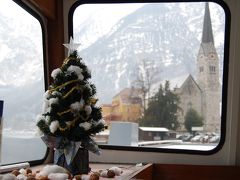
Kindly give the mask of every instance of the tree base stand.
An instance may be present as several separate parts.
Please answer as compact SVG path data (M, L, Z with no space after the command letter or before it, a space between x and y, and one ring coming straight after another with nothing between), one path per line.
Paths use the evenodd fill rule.
M65 158L65 155L63 154L58 158L57 165L61 166L67 169L72 175L83 174L88 174L90 172L89 161L89 154L88 150L87 150L83 148L79 148L72 162L68 165Z

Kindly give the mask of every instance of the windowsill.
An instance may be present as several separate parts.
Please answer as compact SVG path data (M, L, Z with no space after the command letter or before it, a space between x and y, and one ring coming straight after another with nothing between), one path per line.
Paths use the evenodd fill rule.
M200 180L205 179L219 179L223 180L228 179L237 179L237 177L240 177L240 166L226 166L220 165L222 166L214 165L194 165L172 164L148 164L138 167L135 166L135 164L112 164L94 163L90 163L90 166L93 172L96 172L100 170L105 170L111 167L116 166L121 168L124 172L119 176L115 176L115 178L106 178L100 177L100 180L117 179L122 179L126 180L133 179L142 179L147 180L156 179L167 180L172 179L170 180L189 179L196 179ZM46 165L41 165L37 166L31 167L32 171L35 172L40 170Z
M131 179L135 177L137 175L142 172L147 168L150 166L152 166L152 164L148 164L140 166L136 166L136 164L112 164L94 163L90 163L90 167L92 172L99 172L101 170L105 170L115 166L121 168L123 172L122 173L120 176L115 176L115 178L110 178L111 179ZM37 166L31 167L32 171L35 172L40 170L46 165L41 165ZM108 178L100 177L100 180L105 180L110 179Z

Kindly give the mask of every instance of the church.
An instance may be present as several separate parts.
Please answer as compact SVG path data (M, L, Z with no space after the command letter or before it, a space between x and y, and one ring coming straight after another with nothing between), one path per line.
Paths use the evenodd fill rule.
M205 5L205 10L203 26L202 37L200 46L196 61L197 66L196 79L190 74L183 83L180 87L175 89L175 93L180 97L180 102L181 112L179 112L178 120L180 124L179 130L184 130L184 118L188 110L192 108L197 111L199 115L203 117L203 132L219 132L220 130L221 117L220 114L220 105L221 99L220 95L221 87L219 80L219 62L218 55L215 48L213 34L212 29L211 18L209 9L209 5L207 2Z

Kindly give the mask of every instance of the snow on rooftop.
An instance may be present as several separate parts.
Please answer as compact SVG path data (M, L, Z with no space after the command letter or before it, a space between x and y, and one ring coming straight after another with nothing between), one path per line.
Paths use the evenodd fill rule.
M143 131L157 132L166 132L170 131L166 128L162 127L139 127L139 129L141 129Z
M169 80L170 84L170 89L173 90L174 90L175 87L180 88L184 82L190 74L184 74L186 75L179 76L175 78L173 78ZM166 80L163 80L163 81L153 84L151 88L151 96L152 96L157 92L158 92L160 84L162 84L164 86Z
M205 151L214 150L212 149L216 148L216 144L209 145L209 144L204 145L188 144L179 144L175 145L167 145L160 148L173 149L177 149L192 150L196 150Z

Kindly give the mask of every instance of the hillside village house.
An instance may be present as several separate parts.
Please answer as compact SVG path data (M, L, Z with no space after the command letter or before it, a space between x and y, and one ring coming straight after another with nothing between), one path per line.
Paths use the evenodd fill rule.
M107 123L108 124L112 121L117 121L136 122L142 115L142 105L141 92L139 89L131 88L125 88L116 95L113 97L112 102L111 104L104 104L100 107L102 107L103 117L104 119Z
M167 136L168 138L168 134L166 134L170 131L166 128L160 127L139 127L139 141L147 141L164 140Z

